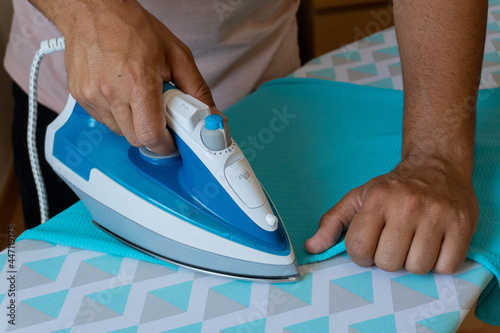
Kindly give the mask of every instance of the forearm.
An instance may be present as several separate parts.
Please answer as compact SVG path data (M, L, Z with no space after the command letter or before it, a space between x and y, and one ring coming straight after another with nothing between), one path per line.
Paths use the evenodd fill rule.
M132 6L137 6L138 2L135 0L111 1L93 0L53 0L49 1L43 0L29 0L30 3L46 16L49 20L53 22L57 27L65 36L72 31L81 31L80 27L87 27L92 24L95 25L97 20L101 19L109 21L118 14L123 11L130 11Z
M402 64L404 88L404 109L402 159L413 158L418 162L428 158L456 166L465 176L472 177L476 102L483 54L487 12L487 0L459 0L455 1L437 0L394 0L396 29Z

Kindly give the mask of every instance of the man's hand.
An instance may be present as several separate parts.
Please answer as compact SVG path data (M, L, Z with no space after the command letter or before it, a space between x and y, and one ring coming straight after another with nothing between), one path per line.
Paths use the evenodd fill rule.
M472 187L472 180L439 160L428 164L416 165L405 159L391 172L373 179L367 183L351 191L321 218L319 228L316 234L305 243L306 249L313 253L323 252L336 243L342 231L348 228L345 240L346 250L353 262L365 267L375 264L384 271L396 271L404 267L412 273L425 274L434 268L435 272L447 274L454 273L465 259L472 236L475 231L479 214L478 202Z
M324 251L336 242L341 232L349 226L345 239L346 249L352 260L362 266L369 266L374 263L384 270L393 271L405 267L411 272L421 274L426 273L434 267L436 272L449 274L456 271L465 258L479 216L477 199L474 193L472 184L476 103L483 55L487 16L488 0L471 1L467 0L448 1L444 0L393 0L396 31L401 58L404 88L404 103L402 161L392 172L373 179L364 185L351 191L321 219L317 234L306 242L306 250L315 253Z
M172 32L134 0L114 1L105 1L85 0L77 1L57 0L53 1L31 0L48 18L52 20L63 34L66 42L65 60L69 89L74 97L92 117L107 126L116 133L125 136L131 145L139 147L145 146L160 154L168 154L177 150L167 127L161 98L163 81L173 81L178 88L200 100L209 106L212 112L218 112L209 89L198 70L188 47L175 37Z

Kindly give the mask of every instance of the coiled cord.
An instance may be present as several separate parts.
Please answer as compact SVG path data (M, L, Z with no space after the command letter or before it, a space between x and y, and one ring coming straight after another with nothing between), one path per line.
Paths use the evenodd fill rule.
M36 142L36 131L38 111L37 108L37 88L39 71L40 65L45 55L64 50L65 48L64 36L41 42L41 48L37 52L34 58L31 66L29 84L29 109L27 133L27 143L31 167L36 187L40 209L41 223L45 223L49 217L49 212L47 194L40 166Z

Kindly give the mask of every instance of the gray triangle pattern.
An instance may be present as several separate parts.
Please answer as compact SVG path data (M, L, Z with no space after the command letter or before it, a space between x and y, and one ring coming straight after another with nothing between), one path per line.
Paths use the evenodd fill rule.
M148 292L143 308L139 324L141 324L164 318L165 318L180 314L185 312L185 311L154 295Z
M108 319L117 317L121 316L118 313L90 298L84 297L82 301L74 322L73 326L85 325L90 323Z
M391 76L397 76L402 75L402 70L400 66L392 66L390 65L388 66L389 70Z
M16 248L17 252L30 251L43 249L50 248L54 247L54 245L50 243L45 241L35 240L26 239L20 241L16 244Z
M339 286L332 282L330 282L329 295L330 302L329 307L329 313L331 314L340 312L371 304L373 303Z
M492 43L494 47L497 51L500 51L500 41L494 40L492 40Z
M363 333L355 329L350 326L348 328L348 333Z
M18 290L20 290L28 288L46 284L54 282L54 281L48 278L33 270L26 265L22 264L18 272L17 277L16 286Z
M273 285L269 285L269 291L268 298L269 300L267 308L267 316L270 316L286 312L311 305L305 302L291 294ZM276 299L280 300L279 305L271 301Z
M391 280L391 288L393 303L394 311L396 312L419 306L420 305L431 302L436 300L436 299L421 293L405 286L395 281Z
M480 288L473 283L468 281L457 278L453 278L457 296L458 296L458 300L460 308L460 310L469 310L477 297L480 293Z
M336 80L325 76L322 76L309 72L307 74L306 72L306 77L309 78L320 79L325 80L334 81Z
M70 254L74 253L79 252L84 250L81 248L71 247L68 253L69 254Z
M415 325L417 333L436 333L435 331L425 326L418 323L415 324Z
M355 42L357 48L361 50L362 49L373 47L380 45L381 45L381 43L373 41L367 40L362 39L361 41Z
M500 64L496 62L491 61L483 60L483 68L491 67L495 66L499 66Z
M491 11L492 16L494 17L495 21L500 22L500 13Z
M175 272L165 266L159 264L155 264L147 262L140 260L138 263L136 271L134 276L133 283L151 279L168 275L169 275Z
M374 76L374 75L367 73L365 73L349 69L347 71L349 79L350 82L363 79Z
M196 279L203 278L208 276L207 274L196 271L195 270L193 278L194 280Z
M208 290L206 305L205 306L205 311L203 320L207 320L234 312L242 310L248 308L243 305L215 291L211 289Z
M8 325L6 332L12 331L18 329L38 324L52 320L56 319L40 311L21 301L18 306L16 312L16 325ZM2 315L5 316L5 314Z
M91 265L86 262L82 261L79 267L71 286L72 288L95 282L100 281L114 277L114 275L100 269Z
M372 52L375 62L379 62L391 59L398 58L399 58L399 56L390 54L383 53L375 51L373 52Z
M500 86L500 74L498 74L492 73L492 76L495 82Z
M339 56L332 55L332 62L334 67L336 66L340 66L345 65L356 62L360 61L359 60L355 60Z
M313 270L316 271L327 268L345 264L349 263L353 263L352 262L347 256L342 255L338 255L334 257L326 260L314 263L313 264Z

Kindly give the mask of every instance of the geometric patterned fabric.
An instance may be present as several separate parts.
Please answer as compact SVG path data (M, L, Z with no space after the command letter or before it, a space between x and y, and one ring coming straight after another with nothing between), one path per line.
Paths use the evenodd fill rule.
M175 273L169 269L153 270L153 274L144 274L143 269L161 266L129 258L119 258L88 250L74 251L70 247L55 245L48 249L19 252L16 262L18 268L17 281L29 281L33 287L18 290L16 297L17 316L15 329L4 321L0 324L0 331L31 332L117 332L121 333L144 332L323 332L339 331L346 332L453 332L473 305L479 294L491 280L492 274L477 263L467 260L457 274L450 276L429 273L423 276L412 275L403 270L395 273L384 272L375 267L363 268L352 263L344 253L325 261L301 266L301 282L289 284L272 284L234 280L201 274L180 267ZM37 268L36 261L50 264L57 268L57 278L48 282L39 269L24 269L29 266ZM95 280L79 276L90 272L81 269L93 264L102 268L108 275L94 274ZM5 308L10 300L8 296L0 294L0 306ZM22 240L15 247L22 250L25 243L29 247L34 241ZM4 284L8 268L5 261L0 275ZM463 292L464 286L473 293Z

